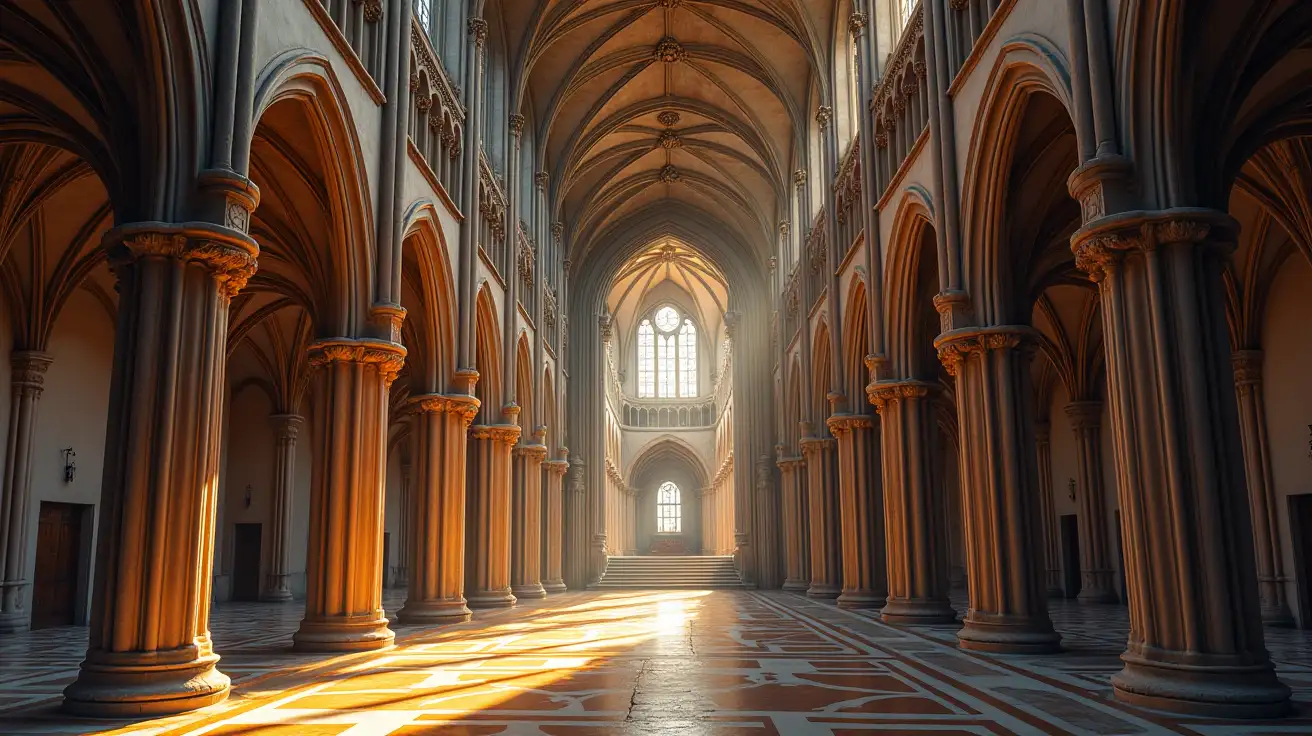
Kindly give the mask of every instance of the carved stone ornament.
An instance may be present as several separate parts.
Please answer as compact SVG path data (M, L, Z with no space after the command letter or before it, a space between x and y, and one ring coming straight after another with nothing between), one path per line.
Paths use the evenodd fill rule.
M611 315L607 314L601 314L598 319L601 339L605 343L609 343L613 336L613 319Z
M682 147L683 143L681 137L675 132L671 130L666 130L661 132L659 139L659 143L660 147L666 150L671 150Z
M516 113L512 113L509 117L509 128L511 133L518 138L521 136L526 122L525 118L522 114Z
M734 339L742 320L742 313L736 310L727 310L724 315L724 319L726 331L726 335L730 340Z
M316 341L308 347L310 368L321 368L336 363L356 363L374 367L382 377L386 386L390 386L404 365L407 352L405 347L399 344L379 340L341 338Z
M931 391L937 391L939 387L935 384L912 380L906 381L886 381L875 382L867 385L866 390L868 400L878 413L882 414L885 409L891 404L905 399L916 398L923 398L929 395Z
M832 108L826 105L821 105L817 110L815 117L822 130L827 129L828 125L832 119Z
M581 456L575 455L571 463L571 468L573 472L570 482L570 490L577 495L582 495L586 493L586 477L585 464Z
M442 413L455 415L460 419L463 428L468 429L477 415L480 408L481 402L473 396L454 394L450 395L432 394L411 397L405 407L405 412L415 414Z
M531 243L521 241L519 245L518 259L518 273L526 288L531 289L534 283L535 277L535 249Z
M680 7L682 4L682 0L659 0L659 5L664 8L669 9L674 9Z
M1242 393L1250 392L1254 386L1259 385L1262 381L1262 374L1264 353L1260 350L1243 350L1235 352L1232 356L1232 364L1234 372L1234 378L1237 389Z
M864 430L873 429L874 421L872 417L862 414L842 414L830 417L826 422L832 434L837 437L856 430Z
M11 354L11 383L13 387L29 395L38 395L43 389L45 375L54 358L50 354L38 351L16 351Z
M481 18L471 18L468 22L468 33L473 36L477 45L481 47L485 45L488 33L488 25L487 21Z
M667 110L658 114L657 119L660 123L666 127L672 127L680 122L681 116L677 111Z
M657 44L653 52L653 57L655 61L670 64L680 62L686 60L686 51L677 39L670 36L664 36Z
M659 173L660 181L667 183L675 183L681 180L681 173L675 166L667 164L661 168Z
M1097 222L1080 229L1071 237L1071 249L1075 255L1076 267L1088 273L1091 281L1101 282L1126 254L1133 251L1154 251L1159 244L1208 244L1214 247L1233 248L1238 227L1233 218L1224 213L1200 208L1177 208L1152 213L1130 212L1100 218Z
M140 229L126 226L109 231L104 237L104 246L108 255L111 268L117 271L141 259L150 258L168 258L204 265L214 274L224 295L230 299L242 290L257 268L258 245L250 238L238 233L217 228L211 229L202 226L178 228Z
M560 243L562 238L565 227L562 222L555 222L550 226L550 230L553 240L558 244ZM566 261L566 270L569 270L568 261Z
M494 443L499 443L507 445L515 445L521 433L521 429L516 425L479 425L473 427L471 431L471 437L476 440L488 440Z
M366 22L371 23L376 23L382 19L383 15L383 11L382 0L354 0L356 5L363 5L363 17Z
M545 189L549 181L549 174L545 171L537 171L534 176L534 183L538 189Z
M1037 347L1037 332L1031 328L1022 326L1000 326L1002 327L968 328L942 334L935 342L939 360L950 375L957 376L963 363L972 355L981 355L989 351L1009 349L1018 349L1029 352Z
M849 32L854 36L858 36L863 32L867 25L867 17L865 13L860 11L855 11L849 17Z
M804 186L807 180L807 173L805 169L796 169L793 175L793 180L796 186L800 187Z
M771 274L775 273L777 269L778 263L777 257L771 256L768 260L768 269Z

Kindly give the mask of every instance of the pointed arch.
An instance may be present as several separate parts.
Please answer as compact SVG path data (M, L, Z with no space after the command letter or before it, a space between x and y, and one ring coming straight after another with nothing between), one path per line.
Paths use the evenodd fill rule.
M476 340L476 366L479 376L474 393L481 403L477 421L482 424L494 424L500 421L502 408L500 379L501 373L501 332L497 316L497 310L488 284L485 280L478 288L476 299Z
M455 283L448 257L449 251L444 233L437 218L436 205L430 200L421 200L409 206L404 221L402 279L420 296L426 352L422 361L426 369L416 387L416 392L445 392L453 389L452 381L455 369L456 323L457 316ZM407 316L407 325L417 317L412 309ZM407 364L415 358L415 350L409 349Z

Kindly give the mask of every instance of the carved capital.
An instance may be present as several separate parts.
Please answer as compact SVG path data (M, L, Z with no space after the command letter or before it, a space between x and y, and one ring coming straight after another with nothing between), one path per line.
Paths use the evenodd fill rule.
M478 440L488 440L494 443L499 443L509 446L513 446L520 436L521 430L517 425L474 425L471 430L471 438Z
M550 226L550 230L553 240L558 244L561 242L565 226L562 222L555 222ZM567 271L569 268L570 262L567 258L565 261L565 267Z
M106 233L103 242L108 255L111 268L117 271L143 259L170 259L202 265L214 275L223 296L230 299L240 291L257 269L258 246L255 241L235 230L206 225L169 226L146 223L120 227Z
M269 416L270 424L274 431L276 439L281 440L294 441L298 438L299 432L304 424L304 417L294 414L273 414Z
M549 181L549 174L545 171L537 171L534 176L534 182L536 187L541 190L545 190Z
M548 455L548 450L544 445L538 444L517 445L512 451L512 455L524 458L531 463L543 463Z
M1236 387L1242 392L1249 391L1256 385L1260 385L1263 379L1263 371L1264 353L1260 350L1243 350L1235 352L1232 356L1232 363Z
M485 45L487 39L488 29L488 25L487 21L481 18L469 18L467 26L468 32L474 39L477 46L481 47Z
M1032 328L1025 326L999 326L1001 327L971 328L956 330L941 335L935 341L938 357L950 375L957 376L963 362L973 355L981 355L986 352L1000 350L1017 349L1029 351L1037 344L1036 333Z
M390 387L404 365L407 352L405 347L399 344L380 340L340 338L315 341L309 347L309 365L315 369L323 368L335 363L353 363L375 368L383 379L385 385Z
M53 356L42 351L21 350L11 353L11 382L12 386L26 393L38 396L43 389L45 375L53 360Z
M855 37L859 37L863 32L867 25L867 17L865 13L860 11L855 11L849 17L849 31Z
M363 6L363 17L366 22L371 23L377 23L383 18L383 9L382 0L353 0L354 4Z
M807 173L805 169L796 169L793 174L793 180L796 186L800 188L800 187L804 186L807 180Z
M880 415L891 404L906 399L922 399L939 390L939 385L932 383L914 380L903 381L879 381L870 383L866 387L867 399Z
M852 431L873 429L874 421L870 416L861 414L841 414L828 417L827 424L835 437L840 437Z
M463 428L468 428L476 417L481 406L480 400L473 396L461 394L428 394L411 397L404 408L407 413L416 414L443 413L455 416L459 419Z
M832 118L832 108L827 105L822 105L818 107L815 116L816 120L822 130L826 130Z
M1137 211L1123 212L1099 218L1076 231L1071 238L1071 249L1075 255L1077 267L1089 274L1091 281L1102 282L1130 252L1153 252L1160 245L1206 245L1213 248L1233 249L1239 225L1226 213L1203 208L1175 208L1149 212Z
M1100 426L1103 408L1103 401L1077 401L1067 405L1064 410L1071 423L1072 429L1078 431L1090 429L1096 429Z
M603 314L598 317L598 322L600 334L603 343L609 343L613 336L613 319L611 315L607 314Z

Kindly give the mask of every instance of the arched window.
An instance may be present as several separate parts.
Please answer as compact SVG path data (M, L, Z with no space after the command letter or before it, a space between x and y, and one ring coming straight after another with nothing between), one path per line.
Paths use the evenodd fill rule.
M432 14L432 0L416 0L415 5L415 11L416 17L420 24L421 28L430 33L433 33L431 16Z
M660 485L658 489L657 510L658 533L679 533L681 529L681 494L677 485L669 480Z
M694 398L698 391L697 356L697 331L690 318L682 317L672 306L663 306L650 318L642 320L638 329L637 353L638 371L638 398Z
M905 28L909 22L912 14L917 5L918 0L899 0L899 8L901 19L901 27Z

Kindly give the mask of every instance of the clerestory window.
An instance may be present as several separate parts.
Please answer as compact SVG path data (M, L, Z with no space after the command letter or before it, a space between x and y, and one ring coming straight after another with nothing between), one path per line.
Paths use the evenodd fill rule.
M641 321L638 328L637 352L638 370L638 398L692 398L698 394L697 367L697 331L691 320L670 306L662 306L650 317Z

